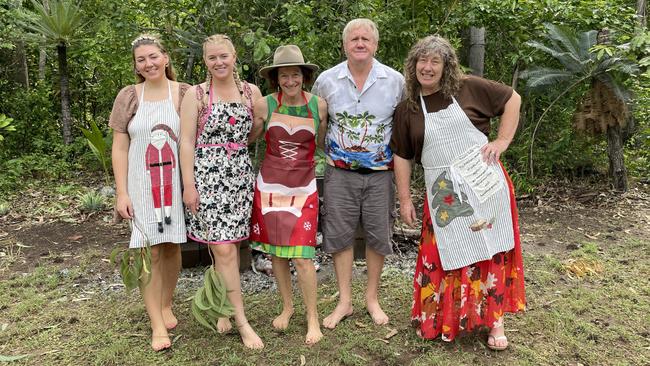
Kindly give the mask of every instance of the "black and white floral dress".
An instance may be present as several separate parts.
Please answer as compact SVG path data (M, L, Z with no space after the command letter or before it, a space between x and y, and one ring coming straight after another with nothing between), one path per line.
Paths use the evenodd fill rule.
M197 214L186 213L186 222L188 237L196 241L211 244L223 244L237 242L248 238L252 205L254 175L247 146L248 135L252 127L252 106L236 102L214 101L210 92L209 103L199 116L194 164L195 185L199 194L200 202ZM197 97L203 98L202 88L197 85ZM244 90L249 97L250 89L248 85L244 83Z

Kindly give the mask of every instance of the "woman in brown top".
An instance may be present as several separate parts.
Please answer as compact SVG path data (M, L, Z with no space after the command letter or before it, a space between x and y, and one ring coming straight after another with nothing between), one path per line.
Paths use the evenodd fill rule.
M512 184L499 159L513 138L519 118L520 97L510 87L474 76L466 76L461 73L455 52L446 39L429 35L417 42L410 51L405 64L407 99L396 107L391 145L402 220L410 226L414 225L416 214L409 190L412 160L424 166L427 191L424 208L421 238L415 273L412 322L420 337L432 339L440 335L444 341L451 341L459 334L483 327L489 328L488 347L495 350L504 350L508 344L503 327L504 313L522 311L525 307L523 269L517 215ZM501 116L498 137L490 143L487 138L490 118Z
M141 291L152 328L152 348L157 351L171 347L168 331L178 324L172 310L172 299L181 265L180 243L186 242L186 236L178 164L177 143L180 127L178 108L183 95L190 85L176 82L170 59L158 37L144 34L132 41L133 64L138 83L121 89L115 101L109 123L114 131L112 151L112 161L116 185L116 209L123 218L133 220L130 248L140 248L151 245L151 276L148 284L141 284Z

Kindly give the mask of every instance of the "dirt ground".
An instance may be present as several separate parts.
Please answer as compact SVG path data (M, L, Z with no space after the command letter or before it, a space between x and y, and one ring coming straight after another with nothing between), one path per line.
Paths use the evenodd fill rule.
M372 340L388 331L367 325L367 316L359 312L320 347L300 350L309 358L321 360L313 364L429 365L450 363L450 357L458 357L457 364L560 364L575 365L646 364L650 357L650 324L641 321L650 309L650 289L647 285L650 229L650 186L637 183L625 194L613 192L602 182L577 182L560 181L538 188L534 195L521 195L518 200L524 257L526 262L527 313L509 318L508 336L514 346L506 353L493 353L486 349L480 337L469 337L449 344L419 340L408 324L412 273L417 245L417 230L403 230L398 222L394 237L397 255L391 256L385 268L384 300L393 305L388 310L399 333L389 344ZM41 358L31 357L28 364L78 364L79 357L89 364L226 364L286 364L290 356L282 346L288 339L300 342L301 331L299 326L282 337L261 328L270 345L262 360L253 352L227 350L240 345L235 336L220 340L221 348L205 353L213 342L190 318L187 300L201 283L202 269L185 270L177 288L180 294L179 313L184 326L174 340L178 345L175 351L161 355L133 351L133 345L147 347L146 324L139 296L125 293L114 265L107 259L115 246L126 246L130 230L126 223L115 226L110 209L90 214L79 211L75 193L89 189L87 185L64 183L60 186L27 190L13 200L10 212L0 217L0 284L4 284L0 298L0 355L48 355ZM325 258L319 276L320 310L325 313L335 305L336 287L330 263ZM254 305L268 302L273 278L249 272L241 277L257 287L247 293L247 302ZM251 322L259 324L271 318L275 310L255 308ZM105 332L113 334L108 344L100 335ZM86 354L88 347L99 349L97 355ZM125 304L129 311L120 311ZM76 309L73 317L69 307ZM142 326L131 329L134 323ZM358 269L363 275L363 264Z
M556 182L541 188L535 195L525 195L518 197L522 240L524 253L537 254L544 253L557 254L578 249L584 241L590 240L614 244L628 236L650 238L650 185L639 183L623 195L613 191L601 183L578 184L574 182ZM126 246L130 230L126 223L113 224L111 210L87 215L73 209L62 215L56 209L36 210L37 215L27 210L34 205L42 205L55 198L37 191L18 198L12 206L23 208L0 217L0 258L21 252L14 261L5 261L0 268L0 279L27 272L42 264L55 263L65 266L75 266L82 251L93 250L104 255L97 258L102 264L96 269L113 273L113 267L106 262L110 251L121 243ZM400 248L409 247L415 249L415 236L418 230L402 231L398 221L395 232L395 240Z

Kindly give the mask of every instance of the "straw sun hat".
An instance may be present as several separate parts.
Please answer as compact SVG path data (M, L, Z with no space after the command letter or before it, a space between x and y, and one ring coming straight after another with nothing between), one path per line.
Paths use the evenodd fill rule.
M319 68L317 65L309 63L305 63L302 53L299 47L295 45L287 45L283 46L279 46L275 51L273 59L273 64L262 68L259 72L261 76L267 79L270 78L269 74L271 70L282 67L300 66L315 71Z

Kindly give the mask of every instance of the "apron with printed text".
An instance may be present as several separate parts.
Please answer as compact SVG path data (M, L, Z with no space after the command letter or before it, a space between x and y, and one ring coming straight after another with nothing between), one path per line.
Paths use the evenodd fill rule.
M497 253L508 251L514 247L513 221L510 208L511 204L504 170L500 164L487 165L480 163L479 148L488 143L487 137L475 127L454 98L448 107L437 112L428 113L422 96L420 96L421 104L425 120L425 134L421 160L425 175L429 213L432 220L440 258L444 270L456 269L481 261L489 259ZM471 175L474 165L477 171Z

